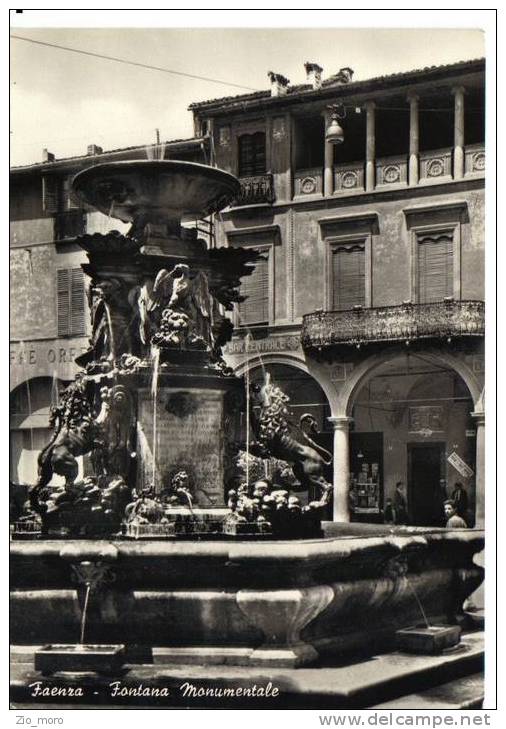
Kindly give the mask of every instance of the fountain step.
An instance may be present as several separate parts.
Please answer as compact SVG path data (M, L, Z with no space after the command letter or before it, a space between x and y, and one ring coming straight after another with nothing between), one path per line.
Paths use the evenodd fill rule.
M154 664L126 664L130 670L120 680L91 675L78 678L60 675L49 679L42 678L28 661L30 648L14 649L11 677L12 700L17 703L74 703L109 705L239 708L245 707L270 708L365 708L405 699L422 695L419 708L423 708L431 691L435 702L438 688L448 697L448 678L466 687L465 676L470 680L482 670L484 642L484 633L477 632L464 634L460 645L438 656L414 655L397 651L354 660L352 664L343 662L306 668L258 668L224 665L163 665L164 649L153 649ZM247 696L244 689L265 688L270 684L270 696ZM82 696L69 698L69 689L82 688ZM242 696L237 696L237 689L241 689ZM272 689L277 689L277 696L273 696ZM227 688L228 694L219 693ZM474 700L479 701L476 690Z
M370 709L391 710L467 710L481 708L484 698L484 674L482 672L462 677L434 687L375 705Z

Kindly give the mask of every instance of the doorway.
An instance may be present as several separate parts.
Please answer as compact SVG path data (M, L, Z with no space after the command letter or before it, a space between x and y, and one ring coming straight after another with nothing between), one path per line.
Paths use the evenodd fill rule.
M417 526L445 526L443 505L446 495L444 487L445 481L444 461L445 449L445 443L407 443L408 465L408 509L411 524Z

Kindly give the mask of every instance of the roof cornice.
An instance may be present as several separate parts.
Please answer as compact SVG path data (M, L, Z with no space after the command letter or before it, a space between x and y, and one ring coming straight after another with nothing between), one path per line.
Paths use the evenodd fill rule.
M485 68L485 58L420 69L351 82L346 84L331 84L324 82L320 89L314 90L310 85L306 84L291 87L286 95L280 96L271 96L270 91L266 90L230 97L224 97L201 102L192 103L188 108L197 113L204 113L211 116L226 112L242 112L252 109L281 108L289 106L305 101L316 101L366 93L379 90L387 90L403 87L407 84L411 85L417 83L421 84L446 78L452 79L456 76L463 76L473 73L483 72Z

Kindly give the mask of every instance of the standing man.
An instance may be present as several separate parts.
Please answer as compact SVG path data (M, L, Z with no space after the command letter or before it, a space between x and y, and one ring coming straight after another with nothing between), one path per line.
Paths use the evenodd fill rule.
M463 518L457 514L455 503L451 500L447 500L444 504L444 509L445 515L447 519L446 528L455 529L460 529L467 528L467 525Z
M400 481L396 483L394 497L394 509L396 517L395 524L408 524L408 517L406 501L403 484L404 482Z
M451 495L451 500L454 502L457 514L465 520L467 518L468 502L468 496L466 491L463 486L461 482L455 482L454 489Z

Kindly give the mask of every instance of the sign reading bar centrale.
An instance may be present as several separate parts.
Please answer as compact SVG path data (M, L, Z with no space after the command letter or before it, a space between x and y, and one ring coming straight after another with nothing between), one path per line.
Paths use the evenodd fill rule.
M240 339L230 342L226 345L225 352L228 354L241 354L246 352L251 353L257 352L262 353L284 351L295 351L300 349L300 336L286 336L284 337L272 337L254 340L250 339Z

